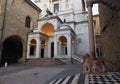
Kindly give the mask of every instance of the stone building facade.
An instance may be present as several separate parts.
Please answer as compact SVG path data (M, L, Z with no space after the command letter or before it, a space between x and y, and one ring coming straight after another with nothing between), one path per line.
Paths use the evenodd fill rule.
M26 50L27 38L27 33L32 31L31 30L36 27L37 27L37 23L38 17L41 11L41 9L37 7L34 3L29 0L0 0L0 61L3 65L5 61L6 62L10 63L13 62L25 62L26 54L27 48Z
M88 28L87 13L85 10L85 4L84 0L75 0L77 1L71 0L35 0L35 3L40 7L42 11L39 16L38 25L33 31L33 32L28 34L27 54L27 59L40 58L66 58L83 57L81 56L85 53L89 53L89 41Z
M96 53L97 57L101 57L102 56L101 43L100 45L101 41L101 38L100 40L101 36L101 32L100 28L101 30L100 25L100 21L99 14L95 14L97 15L93 15L93 22L94 26L93 26L95 34L95 45Z
M120 2L119 0L100 0L103 2L101 3L100 4L99 11L100 15L100 19L101 31L101 44L103 57L105 61L106 65L107 66L109 70L114 71L120 71L120 4L119 6Z

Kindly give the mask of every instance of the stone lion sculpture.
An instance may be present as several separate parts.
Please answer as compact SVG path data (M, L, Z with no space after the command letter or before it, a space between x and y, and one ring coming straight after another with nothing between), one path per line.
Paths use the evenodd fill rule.
M83 71L84 75L86 73L96 73L105 72L105 67L104 60L100 59L101 58L96 58L95 54L92 54L90 57L90 55L86 53L86 55L85 53L83 57L84 61L83 66Z

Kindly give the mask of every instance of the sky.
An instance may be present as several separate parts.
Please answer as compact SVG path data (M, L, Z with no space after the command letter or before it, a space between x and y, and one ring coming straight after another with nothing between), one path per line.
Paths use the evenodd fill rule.
M98 11L98 4L94 4L92 9L93 11L93 15L100 13Z

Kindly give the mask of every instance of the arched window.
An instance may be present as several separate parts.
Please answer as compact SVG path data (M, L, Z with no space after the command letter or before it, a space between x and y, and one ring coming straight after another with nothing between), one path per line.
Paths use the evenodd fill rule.
M58 38L60 48L57 50L59 51L58 54L63 56L68 54L67 49L68 49L67 46L67 38L65 36L61 36L60 38L59 36L59 40Z
M25 28L26 27L30 28L31 20L30 16L26 16L25 24Z

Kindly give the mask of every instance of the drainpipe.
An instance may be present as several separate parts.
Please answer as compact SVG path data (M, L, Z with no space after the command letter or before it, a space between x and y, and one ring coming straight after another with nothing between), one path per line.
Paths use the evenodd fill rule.
M5 0L4 8L3 13L3 18L1 30L0 45L0 64L1 66L1 62L2 52L2 43L3 35L3 31L5 27L5 23L6 11L7 4L7 0Z

